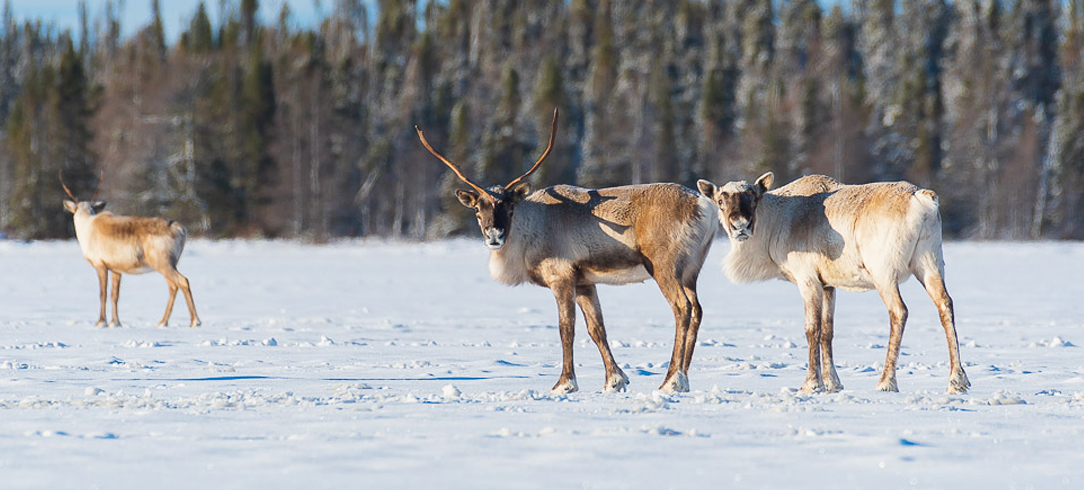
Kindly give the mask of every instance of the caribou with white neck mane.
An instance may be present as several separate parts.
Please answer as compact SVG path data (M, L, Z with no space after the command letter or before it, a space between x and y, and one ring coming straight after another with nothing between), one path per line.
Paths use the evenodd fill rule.
M100 314L96 327L106 326L107 274L111 273L113 280L112 296L113 316L107 326L119 328L118 306L121 274L140 274L155 270L164 276L169 287L169 298L164 315L159 323L159 327L166 326L170 317L178 288L184 293L190 315L190 326L195 327L201 324L197 314L187 278L177 271L176 267L184 247L187 235L185 227L179 223L161 218L129 217L102 211L107 203L96 200L104 177L104 171L97 190L91 201L79 201L64 183L60 173L61 186L72 201L64 201L65 209L73 214L76 236L85 259L97 270L100 288Z
M806 176L769 193L774 177L769 171L751 184L741 180L719 187L706 180L697 181L700 192L720 207L720 219L733 247L724 260L724 271L733 282L742 283L780 278L796 284L805 304L806 335L809 347L808 373L801 392L836 391L843 389L834 366L832 348L836 288L858 291L876 289L888 309L891 327L887 357L877 390L897 392L896 368L907 311L897 286L912 275L920 281L937 307L947 339L950 361L949 393L964 393L971 386L960 362L952 301L945 288L941 221L936 193L905 182L844 185L824 176Z
M629 380L614 361L607 339L595 284L626 284L654 278L671 307L675 318L675 344L662 391L689 391L687 374L703 312L696 294L696 280L717 228L716 206L693 191L677 184L652 184L593 189L564 185L549 187L533 192L525 180L536 171L552 150L559 116L555 109L548 148L530 170L508 184L483 188L469 180L457 166L432 148L419 128L415 127L423 145L473 190L456 190L458 201L475 211L485 245L491 249L489 268L491 277L510 286L527 282L551 289L557 301L563 356L562 372L552 391L559 394L578 391L573 362L573 345L576 304L584 314L591 337L599 349L606 369L605 391L623 391Z

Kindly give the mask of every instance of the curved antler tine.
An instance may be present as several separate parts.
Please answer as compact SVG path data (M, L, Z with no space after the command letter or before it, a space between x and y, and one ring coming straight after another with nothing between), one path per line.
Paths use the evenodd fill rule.
M58 170L58 176L63 189L70 198L76 203L80 202L73 194L63 181L62 170Z
M547 157L551 151L553 147L556 135L558 120L558 110L556 107L554 111L551 129L551 133L548 145L545 151L533 166L528 171L505 186L506 189L510 189L528 177L536 171Z
M415 124L415 129L422 143L428 151L440 160L452 170L457 175L460 180L469 185L482 196L489 198L489 193L466 177L458 166L447 159L435 150L428 142L424 136L423 131Z
M104 168L100 170L100 175L99 184L91 201L96 202L98 198L100 192L104 183Z

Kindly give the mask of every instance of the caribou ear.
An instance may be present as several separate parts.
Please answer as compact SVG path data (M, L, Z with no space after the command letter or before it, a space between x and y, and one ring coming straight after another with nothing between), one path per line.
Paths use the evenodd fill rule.
M477 192L470 190L457 189L456 192L456 196L460 203L464 206L472 209L476 208L479 196Z
M774 179L774 174L771 172L767 172L756 180L755 184L760 194L762 194L770 189L771 189Z
M716 185L709 181L704 179L697 180L697 187L702 195L709 199L714 200L715 194L717 190Z
M518 185L513 189L511 191L510 195L510 199L513 204L518 203L524 200L531 192L531 187L529 183L524 182Z
M106 202L102 201L97 201L93 203L92 202L91 207L95 213L102 211L106 205Z
M64 200L63 203L65 209L69 212L73 214L75 213L77 209L77 205L75 202L68 200Z

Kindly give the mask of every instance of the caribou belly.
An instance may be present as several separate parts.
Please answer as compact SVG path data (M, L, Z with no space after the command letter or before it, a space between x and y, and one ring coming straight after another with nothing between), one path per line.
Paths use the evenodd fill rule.
M591 283L600 284L618 285L642 282L651 278L646 269L641 264L633 267L610 269L586 268L582 269L582 274L585 279Z

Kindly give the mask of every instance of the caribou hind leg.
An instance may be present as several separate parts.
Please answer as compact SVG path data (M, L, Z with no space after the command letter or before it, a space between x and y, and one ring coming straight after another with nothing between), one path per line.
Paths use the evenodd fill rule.
M175 302L176 294L178 290L178 286L171 280L167 276L167 280L169 291L169 298L168 298L165 312L161 320L157 325L159 327L164 327L168 326L168 321L171 316L172 310Z
M908 315L908 311L899 292L898 284L892 282L877 288L880 295L889 312L890 324L890 338L884 368L876 389L883 391L898 392L898 387L896 379L896 372L901 342L904 328Z
M189 280L183 275L178 272L174 269L177 284L184 295L190 316L190 327L197 327L201 325L201 322L196 311L193 297L191 292Z
M190 315L190 327L196 327L201 325L198 315L195 308L194 302L190 288L189 280L171 265L156 268L166 279L169 289L169 297L164 315L158 325L160 327L166 327L170 318L175 301L177 291L179 290L184 294Z
M916 271L915 275L923 285L939 311L940 320L944 329L948 346L950 361L950 378L947 392L955 394L966 393L971 385L964 370L960 359L958 338L955 326L953 302L945 287L943 277L938 270L926 270L922 276Z
M611 392L624 391L629 382L628 378L618 366L614 359L608 341L595 285L581 285L576 287L576 301L584 315L590 335L600 352L606 373L605 392Z
M691 307L689 325L685 336L684 347L685 345L682 367L682 371L688 378L688 373L697 339L699 329L703 315L703 311L696 292L696 279L694 278L691 283L684 286L684 291L689 301Z
M691 346L687 344L691 316L692 304L680 282L674 274L668 272L657 273L668 269L658 268L654 277L662 292L671 306L675 320L675 337L673 351L666 377L659 389L666 392L687 392L690 388L687 376L683 369L687 350L691 350Z

